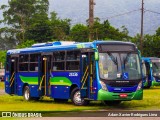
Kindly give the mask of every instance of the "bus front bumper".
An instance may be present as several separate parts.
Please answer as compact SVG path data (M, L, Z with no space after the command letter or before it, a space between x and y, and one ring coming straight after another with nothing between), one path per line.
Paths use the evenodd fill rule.
M160 82L158 82L154 80L153 82L152 80L152 86L160 86Z
M137 90L136 92L126 93L116 93L110 92L100 89L98 92L98 100L105 100L109 101L116 100L124 101L137 100L142 100L143 98L143 90ZM121 97L123 96L120 96L124 94L128 96L124 97Z

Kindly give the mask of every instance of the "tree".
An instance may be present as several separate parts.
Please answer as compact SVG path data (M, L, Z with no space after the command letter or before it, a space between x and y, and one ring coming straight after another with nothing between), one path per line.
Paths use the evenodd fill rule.
M156 31L156 36L160 36L160 26Z
M1 60L0 58L0 64L1 62L4 67L6 56L6 51L1 51L0 49L0 56Z
M160 53L159 55L160 51L160 45L159 47L160 41L160 36L155 35L157 34L153 35L151 35L147 34L143 36L143 51L142 56L147 57L160 57ZM136 44L138 47L139 49L140 47L140 36L138 33L132 40L132 42Z
M102 39L102 41L105 37L104 25L100 23L100 19L98 18L93 19L95 20L94 24L92 28L93 39L96 40Z
M159 55L160 51L160 45L159 47L160 41L160 36L152 35L145 35L143 41L143 56L150 57L160 57L160 53Z
M16 48L25 48L30 47L36 42L33 40L26 40L26 41L18 45Z
M8 26L8 27L13 30L14 30L15 34L17 34L12 37L14 37L16 36L16 39L18 39L18 42L22 42L26 40L27 39L25 34L27 29L29 29L31 24L35 24L32 22L36 22L34 20L35 17L37 19L44 18L45 13L47 15L49 3L48 0L9 0L8 2L8 6L6 5L2 5L1 8L4 12L3 11L3 16L4 18L2 22L10 26ZM37 17L38 16L40 17Z
M73 41L80 42L86 42L90 39L88 39L89 35L89 28L86 26L82 24L76 24L76 25L72 27L70 32L70 36Z
M0 50L7 50L13 48L15 48L17 42L16 37L14 33L14 30L10 29L9 29L6 27L2 28L0 28L0 44L1 42L0 46Z
M53 39L61 40L65 40L69 35L70 29L70 21L72 20L68 19L61 19L57 17L57 13L53 12L51 12L50 23L51 23L52 31L52 35Z
M46 42L51 40L52 38L51 39L52 33L52 32L49 21L47 20L41 20L43 21L39 21L32 24L26 31L26 39L31 39L35 41L36 42Z

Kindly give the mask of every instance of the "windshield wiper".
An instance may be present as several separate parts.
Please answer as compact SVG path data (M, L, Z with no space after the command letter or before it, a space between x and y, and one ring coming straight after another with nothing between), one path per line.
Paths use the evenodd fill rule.
M116 65L118 65L117 61L117 57L116 59L110 52L107 52L107 53L111 59L114 63Z
M129 57L131 54L131 52L127 53L127 54L124 60L124 64L126 64L126 62L127 62Z

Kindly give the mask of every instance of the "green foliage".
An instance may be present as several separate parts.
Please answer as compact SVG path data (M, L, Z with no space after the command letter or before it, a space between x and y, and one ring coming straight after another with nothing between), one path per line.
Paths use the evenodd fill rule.
M160 57L160 36L154 36L156 35L150 36L151 35L147 35L144 37L143 48L143 52L144 54L142 55L147 56L156 57Z
M160 43L160 36L157 36L157 32L155 35L147 35L149 34L145 35L144 34L143 41L143 51L141 51L142 55L142 56L147 57L160 57L160 45L159 47ZM139 49L140 47L140 36L138 33L132 40L133 44L134 42L138 47Z
M41 26L41 21L45 21L43 19L47 18L48 20L48 13L47 15L49 3L48 0L11 0L9 1L8 2L8 6L6 5L2 5L1 8L3 11L3 15L4 19L1 21L4 23L8 25L9 25L7 29L9 29L10 30L6 32L8 32L7 35L10 35L10 38L18 40L17 41L17 43L19 43L23 42L29 38L25 38L29 35L26 35L26 31L31 28L32 28L33 24L38 22L40 25L38 26ZM12 33L9 32L12 31ZM39 31L41 32L40 34L43 32Z
M89 31L88 27L82 24L77 24L71 28L70 35L72 40L78 42L84 42L88 41Z
M6 56L6 51L0 51L0 64L1 62L4 67Z
M132 38L128 36L128 32L127 28L124 27L126 26L123 26L121 27L122 31L121 31L118 29L117 29L110 25L109 21L107 20L106 20L102 23L101 24L99 19L95 19L97 20L95 21L93 27L91 28L91 32L93 35L93 39L96 40L100 39L101 40L108 40L108 39L112 40L125 41L129 41L130 38Z
M18 45L17 44L17 48L25 48L30 47L36 42L33 40L26 40L26 41Z
M70 28L70 21L72 20L68 19L61 19L57 17L57 13L53 12L51 12L50 22L52 33L52 37L53 39L62 40L67 40L65 39L69 36Z
M50 40L51 38L50 39L51 35L51 30L50 25L49 25L47 20L45 21L40 21L35 23L31 25L29 29L26 30L26 39L32 39L36 42L38 43L42 42L46 42Z
M124 26L118 29L112 26L108 20L101 22L99 18L98 17L94 19L94 23L92 27L88 26L89 21L87 21L87 25L79 24L78 24L71 26L70 22L72 21L69 19L61 19L57 17L57 13L55 12L51 12L50 15L50 19L48 16L48 12L49 4L48 0L10 0L9 2L8 0L8 5L3 5L1 6L1 10L3 10L3 15L4 19L0 21L0 23L3 23L8 25L8 26L0 29L0 50L7 50L13 48L22 48L31 46L31 44L52 41L63 41L67 40L68 41L70 40L78 42L85 42L89 41L89 33L93 34L92 35L93 40L111 40L126 41L130 41L134 43L138 46L138 49L140 46L140 35L138 34L132 38L127 34L129 33L126 27ZM143 47L142 56L151 56L160 57L159 45L160 43L160 26L156 31L156 35L144 35L143 42ZM18 45L17 47L15 46Z
M156 31L156 36L160 36L160 26Z
M109 21L107 20L102 23L101 23L99 18L95 18L95 20L94 24L90 29L89 26L86 26L81 24L77 24L71 28L70 33L70 37L71 35L72 40L80 42L88 41L89 34L89 30L92 35L93 40L112 40L125 41L129 41L130 38L132 38L128 36L128 32L127 28L124 27L126 26L122 26L122 31L121 31L118 29L117 29L110 25Z

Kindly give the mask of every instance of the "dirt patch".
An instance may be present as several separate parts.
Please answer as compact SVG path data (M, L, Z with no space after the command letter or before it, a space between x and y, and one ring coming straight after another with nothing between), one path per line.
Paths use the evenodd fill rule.
M5 94L5 90L0 89L0 95L4 95Z

